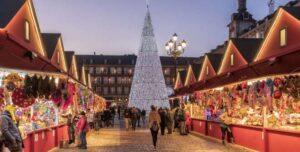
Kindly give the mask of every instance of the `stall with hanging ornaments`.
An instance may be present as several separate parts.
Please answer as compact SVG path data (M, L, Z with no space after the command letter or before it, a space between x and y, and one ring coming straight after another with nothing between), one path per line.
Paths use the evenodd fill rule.
M90 89L79 83L69 77L62 74L28 71L5 69L0 69L0 97L1 111L8 110L13 114L14 121L19 124L19 127L23 137L35 130L52 127L66 122L66 119L60 116L70 113L78 113L82 110L86 110L87 105L94 105L94 94Z

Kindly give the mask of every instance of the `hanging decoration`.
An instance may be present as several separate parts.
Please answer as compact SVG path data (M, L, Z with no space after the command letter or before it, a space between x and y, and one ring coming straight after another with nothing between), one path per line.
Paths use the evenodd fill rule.
M30 106L35 102L35 98L33 97L27 97L27 96L24 89L22 88L17 88L13 91L12 96L12 102L16 105L20 107L24 107L23 108Z

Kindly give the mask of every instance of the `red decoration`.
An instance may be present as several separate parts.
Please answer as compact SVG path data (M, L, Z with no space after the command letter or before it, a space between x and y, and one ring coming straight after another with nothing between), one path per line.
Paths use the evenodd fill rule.
M282 80L281 79L277 77L277 78L274 79L274 84L277 88L278 87L282 85Z
M274 93L274 98L276 99L280 99L282 95L282 92L280 90L276 90Z
M24 89L20 88L17 88L13 91L12 96L12 102L16 105L20 107L24 107L22 108L28 107L34 103L35 102L35 98L28 98L25 93Z
M4 98L5 97L4 94L4 89L2 88L0 88L0 100Z

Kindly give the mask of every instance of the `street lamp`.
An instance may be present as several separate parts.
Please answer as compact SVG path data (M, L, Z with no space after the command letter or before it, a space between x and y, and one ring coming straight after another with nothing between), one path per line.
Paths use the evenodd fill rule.
M174 33L171 39L165 44L165 48L167 52L167 54L173 57L175 64L175 76L176 78L177 70L177 62L176 62L178 57L183 54L187 45L187 42L184 40L180 41L182 42L177 43L178 37L179 36L175 33Z
M167 52L168 55L172 57L173 57L175 66L175 71L173 81L174 84L175 82L175 81L177 73L177 58L185 52L185 49L187 45L187 42L184 40L180 41L182 42L177 43L178 37L179 36L175 33L174 33L171 39L165 44L165 48ZM171 104L172 108L174 106L172 102Z

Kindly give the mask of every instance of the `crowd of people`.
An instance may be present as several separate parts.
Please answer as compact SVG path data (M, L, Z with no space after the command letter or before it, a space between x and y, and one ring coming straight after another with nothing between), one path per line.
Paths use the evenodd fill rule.
M183 103L180 107L174 108L172 110L168 108L161 108L157 109L155 106L151 106L151 110L149 114L149 126L153 141L153 145L155 150L156 150L158 132L160 131L162 136L166 135L164 134L166 129L168 134L172 134L172 132L176 132L176 131L180 133L180 135L186 135L190 132L189 131L191 120L189 113L185 110Z
M144 128L146 125L145 118L146 120L146 113L145 109L143 109L141 110L135 107L130 107L132 108L128 108L124 109L124 113L123 113L125 124L125 129L128 131L131 127L133 131L134 129L135 131L136 127L141 127L142 124Z

